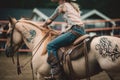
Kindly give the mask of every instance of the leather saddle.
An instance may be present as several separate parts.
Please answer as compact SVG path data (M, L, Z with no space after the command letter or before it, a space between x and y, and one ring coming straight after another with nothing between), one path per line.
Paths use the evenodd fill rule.
M75 75L71 61L76 60L81 57L84 56L85 56L86 59L87 57L87 53L89 52L90 48L90 44L92 40L95 36L91 37L88 35L84 35L82 36L81 36L75 40L72 44L67 47L63 47L58 50L58 54L59 58L60 61L62 66L63 66L65 73L66 71L68 76L69 75L75 76ZM87 61L84 62L89 63Z
M85 35L78 37L72 44L66 47L63 47L59 49L58 54L60 60L64 60L62 59L64 58L68 55L69 55L71 60L75 60L79 58L79 57L83 55L82 53L84 53L84 40L88 39L91 37L88 35ZM61 56L61 54L62 54L62 55Z

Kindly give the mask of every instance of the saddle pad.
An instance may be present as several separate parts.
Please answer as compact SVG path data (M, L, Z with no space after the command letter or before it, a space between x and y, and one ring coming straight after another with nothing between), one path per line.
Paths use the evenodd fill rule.
M85 39L90 37L90 36L86 34L86 35L81 36L76 39L73 43L74 46L78 44L84 40Z

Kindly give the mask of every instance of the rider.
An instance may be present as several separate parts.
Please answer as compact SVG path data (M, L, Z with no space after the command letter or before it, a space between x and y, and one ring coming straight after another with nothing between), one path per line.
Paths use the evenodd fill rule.
M75 41L78 37L84 35L85 33L83 26L84 25L82 21L80 20L81 16L80 18L80 12L78 4L75 3L71 0L50 0L53 2L57 2L59 5L49 19L47 19L43 25L43 27L44 27L48 28L47 27L58 15L63 14L63 17L65 21L67 24L68 29L67 27L65 31L65 32L56 38L54 39L49 43L48 43L47 47L48 55L48 60L47 60L49 65L51 66L51 75L47 77L44 78L49 79L53 79L60 80L64 80L62 76L63 74L62 68L59 61L57 51L60 47L63 47L68 45Z

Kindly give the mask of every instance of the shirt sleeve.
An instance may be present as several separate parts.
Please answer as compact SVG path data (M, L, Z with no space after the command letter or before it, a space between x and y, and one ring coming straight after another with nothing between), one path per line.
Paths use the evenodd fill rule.
M49 19L53 21L54 19L55 21L56 17L60 15L62 11L62 5L58 6L54 12L49 18Z

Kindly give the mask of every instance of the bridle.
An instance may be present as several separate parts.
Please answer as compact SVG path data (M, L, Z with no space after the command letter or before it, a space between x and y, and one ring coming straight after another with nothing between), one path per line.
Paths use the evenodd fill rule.
M13 51L13 47L14 49L13 44L13 34L15 29L15 25L19 22L18 20L15 24L11 25L12 29L9 33L9 34L6 35L9 36L10 40L10 45L7 49L7 50L6 54L8 58L9 56L12 57L14 56ZM8 55L8 53L9 53L9 54Z
M5 52L10 54L7 56L11 56L14 64L14 57L13 59L14 54L13 51L14 49L13 42L14 44L13 39L13 34L17 23L21 21L17 21L17 22L12 25L11 24L12 29L9 33L10 41L10 46L8 48L8 52ZM17 71L18 75L21 74L21 67L23 68L24 67L30 62L31 62L32 59L35 55L38 49L37 49L34 54L30 59L29 61L28 61L22 66L20 66L19 61L19 54L17 54ZM34 49L37 47L40 47L44 41L48 36L51 31L52 30L48 30L46 34L45 35ZM32 67L32 62L31 64L31 69ZM23 27L24 27L24 26L23 25ZM12 53L12 54L11 55L11 53ZM33 72L32 71L32 73L33 73ZM34 77L34 76L33 75L33 77Z
M8 58L9 56L12 57L12 60L15 65L14 57L14 53L13 52L14 48L13 43L13 35L15 28L16 24L20 21L17 21L17 22L12 25L11 24L12 29L9 33L9 34L6 35L9 36L10 40L10 46L8 47L7 48L6 52L5 52ZM18 76L21 72L19 60L19 54L17 54L17 70Z

